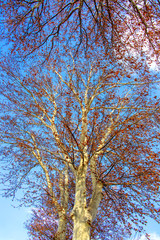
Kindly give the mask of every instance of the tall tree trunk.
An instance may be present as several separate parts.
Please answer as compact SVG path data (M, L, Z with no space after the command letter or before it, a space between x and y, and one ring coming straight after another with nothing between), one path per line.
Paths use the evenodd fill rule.
M74 223L73 236L72 240L90 240L90 224L88 223L85 214L86 216L84 209L82 211L82 208L79 212L79 214L75 217L74 218Z
M74 224L73 233L73 240L90 240L90 230L92 219L91 220L91 215L88 210L86 203L86 172L84 169L81 173L77 173L76 182L75 198L75 202L74 207L72 211L72 215Z
M58 229L56 235L56 240L64 240L66 239L67 223L67 218L66 218L68 206L68 200L69 196L68 187L68 166L66 166L65 169L64 174L61 172L59 176L59 183L61 199L61 205L63 208L63 210L59 212L59 220ZM64 184L63 186L63 182L64 180Z
M66 217L67 216L63 215L59 218L59 221L58 228L56 233L55 240L65 240L66 238L66 226L67 224Z

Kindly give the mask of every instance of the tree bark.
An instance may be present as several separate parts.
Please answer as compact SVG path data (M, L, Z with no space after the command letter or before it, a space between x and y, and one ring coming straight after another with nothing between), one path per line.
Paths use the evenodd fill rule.
M84 209L82 211L82 208L79 212L79 214L75 217L74 218L74 223L73 236L72 240L90 240L90 225L87 221L87 219L85 215L86 215Z
M69 195L68 188L68 168L66 165L64 173L60 172L59 179L59 183L61 198L61 205L63 208L64 209L60 212L59 213L59 220L58 229L56 235L56 240L64 240L66 239L67 221L66 214L67 216L68 202ZM63 183L63 179L64 181L64 186Z
M61 216L59 219L58 229L55 237L55 240L65 240L66 238L66 227L67 223L66 218L65 216Z
M77 174L76 180L76 184L75 201L74 207L72 211L72 215L74 224L73 233L73 240L90 240L90 230L92 219L91 215L86 205L86 181L85 183L86 177L86 170L81 171L83 172Z

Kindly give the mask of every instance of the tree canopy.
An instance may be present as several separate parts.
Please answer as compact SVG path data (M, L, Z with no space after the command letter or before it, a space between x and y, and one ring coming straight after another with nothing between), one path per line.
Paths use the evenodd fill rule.
M2 17L3 23L5 27L2 36L11 43L11 50L24 56L32 53L40 49L40 58L47 58L52 54L58 54L66 49L72 51L79 56L81 54L85 52L86 55L92 55L98 51L101 57L111 52L116 58L120 59L125 58L125 61L129 60L128 57L133 53L139 57L144 55L148 59L159 56L159 52L160 10L160 5L159 0L153 0L149 1L143 0L95 0L54 1L44 0L20 0L1 0Z
M2 69L7 73L1 77L2 112L1 117L0 138L3 143L1 147L1 155L6 171L2 181L9 181L8 193L13 194L19 188L23 187L28 189L24 198L32 203L36 200L41 200L44 193L49 194L54 208L55 219L60 219L55 239L66 239L67 224L71 223L73 231L73 239L89 239L90 231L94 227L96 233L101 235L101 239L107 239L109 232L105 232L106 226L113 226L112 220L119 225L119 222L129 235L131 229L140 230L136 223L143 224L145 215L159 220L159 151L157 146L159 142L159 101L154 93L154 85L158 83L156 76L150 74L145 68L138 73L128 71L120 64L112 65L108 62L102 69L96 62L77 62L71 57L55 66L51 61L45 68L32 69L21 75L19 71L3 64ZM96 225L94 221L102 223Z
M67 239L80 240L88 240L93 238L121 240L130 235L132 230L141 231L145 221L145 217L152 217L159 222L159 183L159 172L160 168L159 153L159 139L160 101L157 92L159 88L159 73L151 71L150 64L154 63L158 70L160 39L160 0L65 0L61 1L41 0L0 0L1 14L0 20L1 28L1 43L8 44L8 48L2 49L0 63L1 74L0 79L0 103L1 107L0 122L0 127L2 182L6 186L5 195L14 197L18 189L24 189L23 204L30 204L37 207L28 226L29 232L33 238L63 240Z

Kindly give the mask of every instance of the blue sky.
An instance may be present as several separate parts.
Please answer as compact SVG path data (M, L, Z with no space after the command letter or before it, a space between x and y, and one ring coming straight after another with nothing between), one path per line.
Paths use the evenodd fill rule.
M15 208L11 205L16 205L16 202L12 202L12 200L7 198L8 199L0 197L0 240L26 240L28 239L27 235L27 231L24 227L24 223L28 218L30 214L29 209L28 207L28 209L24 207L20 208Z

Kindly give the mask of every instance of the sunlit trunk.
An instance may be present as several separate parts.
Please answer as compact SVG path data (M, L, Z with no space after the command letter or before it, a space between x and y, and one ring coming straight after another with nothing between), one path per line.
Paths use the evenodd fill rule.
M86 181L85 183L86 177L86 171L83 170L82 172L77 174L76 181L75 203L72 213L73 221L74 225L73 232L73 240L89 240L90 238L90 230L92 219L91 220L91 215L88 210L86 204Z
M79 209L79 215L77 215L74 219L74 223L73 236L73 240L90 240L90 226L88 222L87 224L87 220L85 216L85 212L84 209Z
M66 218L67 217L63 216L59 218L59 223L55 238L53 239L58 240L65 240L66 238L66 227L67 223Z

